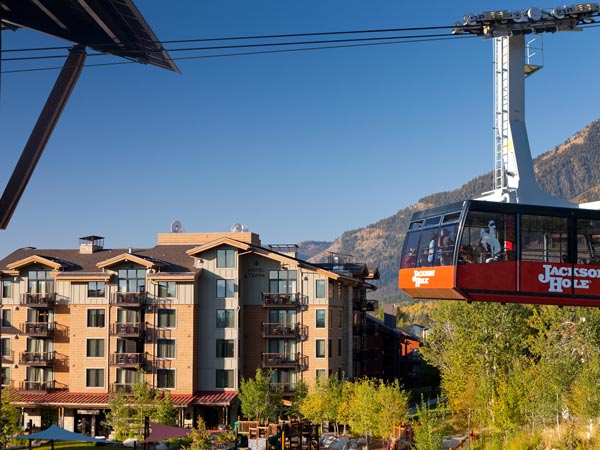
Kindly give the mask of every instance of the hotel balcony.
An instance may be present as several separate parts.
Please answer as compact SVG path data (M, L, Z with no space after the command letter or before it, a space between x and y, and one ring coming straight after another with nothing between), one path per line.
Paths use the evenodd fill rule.
M294 338L302 340L306 340L308 336L308 326L300 325L299 323L295 324L277 323L262 323L262 338L280 338L287 339Z
M20 333L27 336L36 337L53 337L56 327L56 322L26 322L21 324L20 329Z
M146 359L144 353L115 353L110 355L110 364L120 367L135 368L141 367L145 363Z
M378 300L367 300L366 303L366 311L374 311L378 309L379 308L378 304Z
M262 353L262 368L286 369L285 368L291 369L306 370L308 367L308 357L297 352L298 353Z
M56 293L21 293L20 305L33 308L50 308L55 306L56 302Z
M269 308L288 309L297 309L303 311L308 308L308 297L304 296L299 293L267 293L262 293L263 301L263 307Z
M291 395L295 394L297 387L297 383L281 383L271 382L270 385L270 391L274 393L285 395Z
M57 384L54 380L50 381L30 381L26 380L20 382L20 389L25 391L46 392L53 390L58 388Z
M19 364L23 365L36 366L49 366L53 365L55 358L55 352L54 351L50 352L21 352L19 360Z
M145 323L139 322L118 322L110 325L110 335L115 336L126 338L138 338L143 336L145 332Z
M116 292L118 293L113 293L110 300L110 304L122 307L137 308L144 306L147 302L147 292L132 293L134 292Z
M133 383L112 383L111 388L112 389L110 389L112 393L124 393L129 394L133 393L133 389L134 385Z

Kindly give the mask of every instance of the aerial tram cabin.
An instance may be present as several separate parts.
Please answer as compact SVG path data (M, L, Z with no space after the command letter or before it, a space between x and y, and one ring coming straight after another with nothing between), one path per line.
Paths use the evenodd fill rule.
M577 205L543 193L536 180L525 125L525 77L542 67L524 58L531 53L525 42L525 36L548 32L580 30L580 25L593 23L600 14L600 7L596 2L548 9L530 8L526 10L485 12L478 14L467 14L453 30L455 34L470 33L494 39L494 65L495 147L494 190L483 194L479 198L414 213L405 237L399 272L399 288L413 298L585 306L600 306L600 212L595 204Z
M413 298L430 299L456 299L460 300L589 306L600 306L600 215L598 211L574 208L549 207L471 200L413 213L404 243L399 274L399 287Z

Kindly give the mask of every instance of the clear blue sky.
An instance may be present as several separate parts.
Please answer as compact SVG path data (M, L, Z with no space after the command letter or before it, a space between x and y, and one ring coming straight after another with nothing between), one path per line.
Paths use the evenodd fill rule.
M168 232L171 221L179 218L186 232L227 232L234 222L245 224L266 243L295 243L307 240L333 240L345 231L366 226L411 205L427 194L453 189L493 168L492 99L492 41L470 39L220 58L177 61L182 75L139 64L86 68L6 231L0 231L0 258L20 247L77 248L79 237L91 234L104 236L107 248L154 246L158 232ZM138 7L160 40L452 25L466 13L489 10L556 6L508 1L434 1L409 7L407 1L309 0L297 1L265 0L175 1L137 0ZM544 69L527 80L527 122L533 156L548 151L597 118L599 101L597 45L600 27L579 32L544 35ZM4 187L59 71L2 74L0 113L0 131L3 160L0 166L0 189ZM4 49L65 44L37 33L24 30L3 33ZM60 65L62 60L35 63L36 67ZM119 59L88 57L87 64ZM3 71L18 67L5 62Z

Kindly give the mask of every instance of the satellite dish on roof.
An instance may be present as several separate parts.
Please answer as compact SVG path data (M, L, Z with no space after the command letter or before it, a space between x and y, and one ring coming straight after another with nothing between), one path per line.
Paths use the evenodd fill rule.
M182 230L182 225L180 221L178 220L176 220L171 223L171 232L176 233L180 233Z
M243 231L243 227L241 224L237 223L236 223L231 226L231 232L233 232L238 233Z

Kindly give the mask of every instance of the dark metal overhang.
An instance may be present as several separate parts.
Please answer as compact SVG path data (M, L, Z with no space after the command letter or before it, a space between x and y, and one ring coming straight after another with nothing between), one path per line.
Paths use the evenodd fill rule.
M179 73L179 70L159 41L150 27L131 0L0 0L0 16L2 23L2 29L17 29L21 27L33 29L101 52L133 60L145 64L150 64Z

